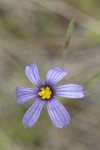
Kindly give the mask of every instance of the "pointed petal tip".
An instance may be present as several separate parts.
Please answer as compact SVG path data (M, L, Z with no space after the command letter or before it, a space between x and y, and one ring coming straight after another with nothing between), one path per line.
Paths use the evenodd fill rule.
M30 125L26 123L22 120L22 124L23 124L25 130L28 126L30 128L34 125Z
M33 62L29 64L25 67L26 70L27 67L31 67L33 65L37 66L35 62Z
M23 124L24 125L24 129L26 129L27 125L26 123L25 125Z
M61 126L59 125L60 126L53 125L57 128L62 128L60 129L65 128L66 128L66 126L70 124L70 119L69 121Z
M34 125L24 124L22 123L24 127L25 128L23 129L30 128Z
M20 87L16 87L15 92L17 93L19 88Z
M16 99L16 104L20 105L20 104L17 98Z
M82 92L81 96L78 98L84 98L85 96L86 95Z
M60 129L65 128L67 128L65 127L69 124L67 124L60 126L55 126L54 124L55 127Z
M16 102L19 106L20 105L24 102L18 101L18 100L16 97Z

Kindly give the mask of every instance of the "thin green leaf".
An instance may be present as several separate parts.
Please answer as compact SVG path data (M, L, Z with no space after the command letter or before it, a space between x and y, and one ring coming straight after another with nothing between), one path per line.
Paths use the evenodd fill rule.
M68 27L67 30L65 38L65 42L64 47L62 54L61 67L64 68L64 64L66 60L67 56L67 49L71 40L71 38L73 34L74 29L75 17L73 17L70 22Z

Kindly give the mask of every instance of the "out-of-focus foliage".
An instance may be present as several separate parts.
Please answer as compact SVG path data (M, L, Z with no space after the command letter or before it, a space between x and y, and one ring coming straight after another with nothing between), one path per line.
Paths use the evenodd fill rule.
M100 116L99 118L100 110L100 73L100 33L95 32L100 22L100 0L59 0L55 1L43 0L22 0L18 1L14 0L0 0L0 150L43 150L60 150L64 149L71 150L100 150ZM46 107L44 107L40 117L34 127L30 128L24 128L22 124L22 118L26 111L34 102L34 100L18 106L16 102L15 90L17 86L35 87L28 81L24 71L25 66L33 61L37 63L41 77L44 81L46 72L51 66L59 66L61 63L61 58L67 29L70 21L74 14L76 18L74 32L69 46L67 49L67 57L65 63L65 70L69 72L69 75L63 81L64 84L71 83L75 83L82 84L85 88L86 97L82 100L76 99L78 100L64 99L60 98L64 105L71 115L71 123L65 128L60 130L55 128L52 124L47 113ZM93 24L88 21L92 19ZM91 29L89 28L91 24Z
M97 18L95 19L100 19L100 14L99 16L100 11L99 6L100 8L100 1L98 0L83 0L85 1L81 0L74 0L76 1L70 0L64 0L67 2L71 4L78 9L86 13L91 16Z

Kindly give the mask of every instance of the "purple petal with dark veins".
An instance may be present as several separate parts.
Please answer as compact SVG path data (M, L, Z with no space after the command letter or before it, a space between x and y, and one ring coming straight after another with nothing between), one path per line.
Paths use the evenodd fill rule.
M42 85L43 87L43 85L38 72L38 69L35 63L32 64L27 66L26 65L25 72L29 80L38 88L40 88Z
M18 104L21 104L25 102L38 97L37 90L31 88L21 87L17 87L16 90L16 99Z
M29 127L33 126L39 117L40 114L44 103L44 102L45 101L37 100L26 112L24 116L22 121L24 126L29 126Z
M47 73L45 84L48 85L53 86L57 83L64 77L68 74L68 73L61 69L62 68L57 67L53 67L49 69Z
M46 101L47 109L50 117L55 127L56 126L58 128L62 128L66 126L68 123L69 125L70 120L70 116L66 109L65 108L59 101L54 98L48 101Z
M54 94L55 96L59 96L69 98L83 98L84 96L82 89L83 91L83 87L81 85L73 84L66 84L68 85L58 86L58 87L54 89Z

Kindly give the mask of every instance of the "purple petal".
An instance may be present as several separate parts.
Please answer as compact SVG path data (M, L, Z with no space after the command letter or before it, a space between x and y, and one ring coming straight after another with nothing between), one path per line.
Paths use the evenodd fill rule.
M16 89L16 95L17 103L20 104L24 103L25 102L31 100L29 99L37 98L38 97L37 90L32 89L32 88L18 87Z
M48 112L51 119L54 125L58 128L62 128L66 126L68 123L69 125L70 119L70 115L69 114L63 105L57 100L53 98L53 99L50 100L46 102Z
M24 126L29 126L29 127L33 126L39 117L40 114L44 103L44 102L45 101L37 100L27 111L24 116L22 121Z
M59 96L69 98L83 98L84 96L82 89L83 91L83 87L81 85L73 84L68 84L66 85L60 86L54 89L54 94L55 96Z
M58 82L64 77L68 74L68 73L62 70L61 68L57 67L53 67L49 69L47 73L45 84L48 85L53 86Z
M26 74L30 81L38 88L40 88L42 85L43 87L43 85L40 78L38 71L38 69L35 63L32 64L29 66L30 65L26 66L25 71Z

